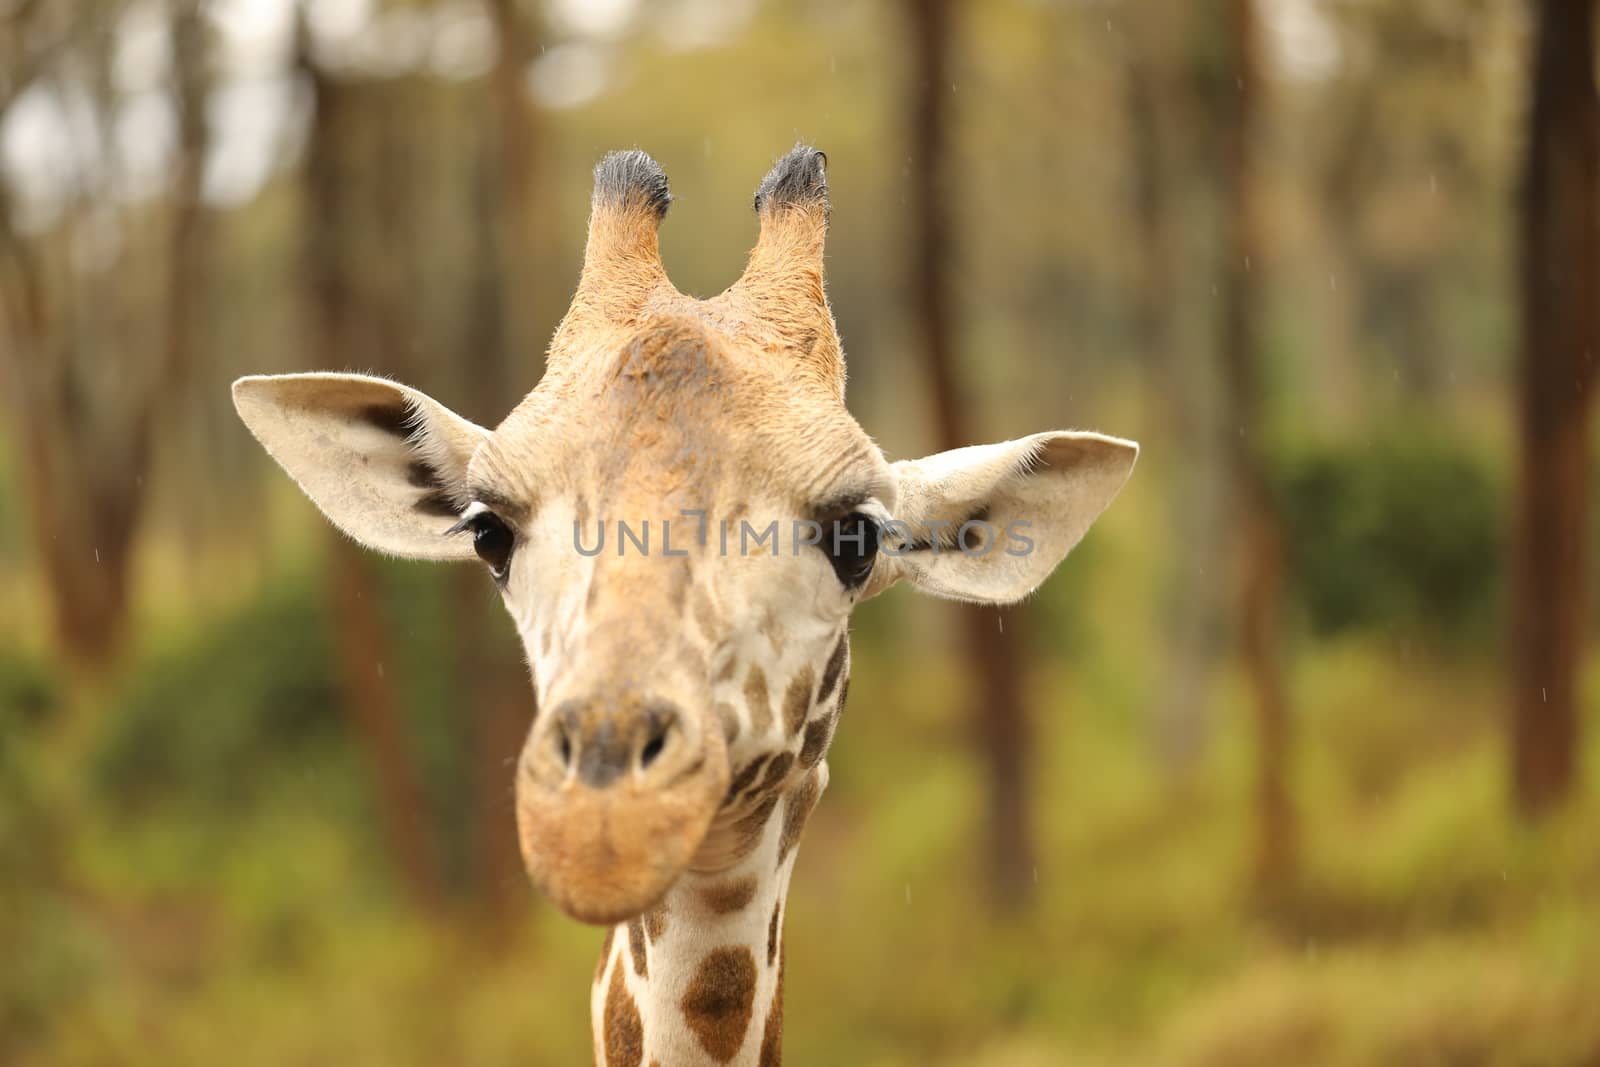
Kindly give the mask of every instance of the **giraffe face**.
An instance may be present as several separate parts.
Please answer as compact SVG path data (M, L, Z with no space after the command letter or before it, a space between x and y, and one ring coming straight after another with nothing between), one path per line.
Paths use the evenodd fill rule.
M686 868L717 869L737 860L761 828L757 814L823 759L846 683L846 619L876 570L877 526L893 512L896 484L887 461L842 406L692 320L669 318L646 323L614 350L551 375L477 451L467 471L468 529L492 531L488 560L525 644L539 709L517 768L517 806L522 853L537 884L568 913L599 923L627 918L649 907Z
M384 379L342 373L249 377L234 383L234 405L255 436L334 523L361 543L393 555L432 560L482 560L495 580L524 641L538 710L516 769L519 843L532 879L571 916L609 923L643 913L688 869L716 873L740 861L766 827L783 792L816 793L849 672L846 620L855 604L902 580L941 597L1001 604L1030 594L1078 541L1130 475L1138 446L1100 434L1057 431L890 464L843 407L844 362L822 284L822 245L829 211L821 153L799 148L776 166L756 191L761 237L739 282L708 301L682 296L665 277L655 235L669 199L662 171L640 152L611 156L598 167L585 263L575 298L551 345L543 378L494 431L474 425L423 393ZM785 818L780 855L788 855L800 827Z

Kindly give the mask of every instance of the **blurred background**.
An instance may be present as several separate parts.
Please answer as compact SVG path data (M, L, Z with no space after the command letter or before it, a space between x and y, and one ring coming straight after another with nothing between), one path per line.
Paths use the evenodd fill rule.
M791 1063L1045 1065L1600 1065L1600 671L1589 637L1600 585L1586 509L1599 483L1589 414L1600 335L1600 124L1591 0L657 0L0 0L0 1060L8 1064L577 1064L589 1058L588 984L602 932L562 918L527 885L515 855L509 770L532 710L516 637L482 571L380 561L339 540L236 421L226 387L236 375L327 368L391 373L491 426L539 377L542 349L577 280L592 166L607 149L642 146L663 162L677 195L661 243L678 286L708 296L736 278L756 231L750 197L762 173L799 138L826 149L834 201L828 284L851 364L850 407L894 459L1056 427L1092 427L1142 441L1140 470L1103 521L1034 600L1003 612L957 609L898 589L857 611L855 683L791 894L787 1048Z

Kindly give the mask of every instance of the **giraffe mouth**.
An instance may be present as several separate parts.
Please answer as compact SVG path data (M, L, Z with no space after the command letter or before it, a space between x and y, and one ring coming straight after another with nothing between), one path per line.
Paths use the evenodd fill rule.
M709 743L700 757L659 783L631 775L597 788L572 774L552 788L525 774L518 775L516 810L522 859L533 883L563 912L582 922L607 925L635 917L655 904L687 868L704 840L727 787L728 774L725 747Z

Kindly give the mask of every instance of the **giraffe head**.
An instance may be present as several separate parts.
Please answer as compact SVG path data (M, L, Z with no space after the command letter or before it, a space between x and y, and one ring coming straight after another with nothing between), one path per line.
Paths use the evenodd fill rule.
M344 373L242 378L233 388L237 410L256 437L334 523L357 541L393 556L439 560L483 560L526 645L537 711L515 774L520 845L531 877L563 910L584 921L613 922L643 913L687 870L717 871L739 861L758 836L780 794L826 781L823 761L848 678L847 618L856 604L902 580L942 597L999 604L1026 596L1053 570L1123 485L1138 453L1134 443L1090 433L1053 432L891 464L845 409L843 355L823 289L823 242L829 211L822 153L797 147L763 179L755 196L761 236L739 281L707 301L681 295L665 277L656 236L670 199L663 171L640 151L610 155L597 168L585 262L575 297L553 340L544 377L493 431L470 423L423 393L388 380Z

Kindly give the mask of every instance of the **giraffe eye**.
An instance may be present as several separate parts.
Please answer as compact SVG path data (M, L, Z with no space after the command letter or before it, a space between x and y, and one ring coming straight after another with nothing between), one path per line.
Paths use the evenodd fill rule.
M820 546L827 554L841 583L849 591L862 585L871 573L878 552L880 532L878 525L872 518L858 512L852 512L834 521L825 531Z
M469 515L448 532L452 533L464 530L472 532L474 551L488 567L493 577L498 581L504 581L508 574L510 561L515 545L515 535L507 524L491 511L480 510Z

